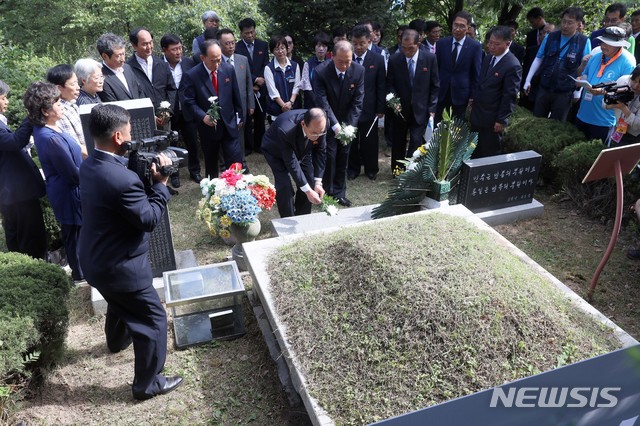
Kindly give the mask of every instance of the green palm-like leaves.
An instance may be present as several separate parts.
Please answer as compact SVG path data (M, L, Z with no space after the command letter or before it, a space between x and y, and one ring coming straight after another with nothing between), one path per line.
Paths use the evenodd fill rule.
M432 138L426 145L428 151L413 162L408 161L409 166L406 171L396 177L396 184L389 191L386 199L371 212L374 219L419 211L420 203L432 190L432 183L440 181L450 181L452 187L458 182L462 162L470 158L477 144L477 133L471 132L468 123L461 119L451 117L449 112L445 111L441 122L434 131Z

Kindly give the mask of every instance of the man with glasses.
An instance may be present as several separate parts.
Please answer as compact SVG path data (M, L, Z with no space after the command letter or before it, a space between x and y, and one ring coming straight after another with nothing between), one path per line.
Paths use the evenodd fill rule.
M100 36L97 42L97 49L103 61L103 66L102 71L104 76L103 91L98 93L102 102L109 102L145 98L144 93L138 84L137 80L133 71L129 65L125 62L125 43L122 38L112 33L107 33Z
M603 20L604 26L603 28L593 31L590 36L591 45L592 49L600 45L600 41L599 37L603 35L606 28L613 26L617 26L626 20L625 18L627 10L627 6L621 3L613 3L606 8L605 12L605 16Z
M326 160L326 145L327 123L326 115L321 108L313 108L308 110L301 109L288 111L280 114L270 126L264 136L262 147L263 154L274 174L276 193L276 200L279 213L282 218L297 215L309 214L311 210L311 204L321 204L324 193L322 182ZM295 192L291 182L292 177L297 187Z

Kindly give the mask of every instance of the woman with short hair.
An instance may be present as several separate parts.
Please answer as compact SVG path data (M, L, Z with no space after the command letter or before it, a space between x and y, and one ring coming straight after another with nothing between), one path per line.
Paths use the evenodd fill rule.
M74 71L80 84L80 91L75 105L78 105L102 103L98 93L103 91L104 77L102 70L102 64L91 58L82 58L77 61L74 66Z
M61 104L60 91L54 84L46 82L34 82L27 89L23 98L24 105L28 112L29 118L34 127L33 135L40 162L45 175L46 192L57 220L61 223L62 237L68 262L75 282L83 279L83 275L79 265L77 244L82 222L79 189L79 169L82 162L82 156L79 144L69 135L61 131L57 124L65 112Z

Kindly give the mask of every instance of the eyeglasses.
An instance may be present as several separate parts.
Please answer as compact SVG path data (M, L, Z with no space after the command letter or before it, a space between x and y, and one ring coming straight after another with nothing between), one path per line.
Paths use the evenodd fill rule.
M309 133L308 136L309 139L316 139L316 140L321 137L326 135L327 133L328 132L325 132L317 134L313 133Z

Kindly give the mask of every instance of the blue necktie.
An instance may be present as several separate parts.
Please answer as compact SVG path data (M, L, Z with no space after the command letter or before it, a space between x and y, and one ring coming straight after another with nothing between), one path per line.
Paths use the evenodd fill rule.
M414 61L412 57L408 62L408 67L410 79L410 84L412 87L414 78L415 72Z

